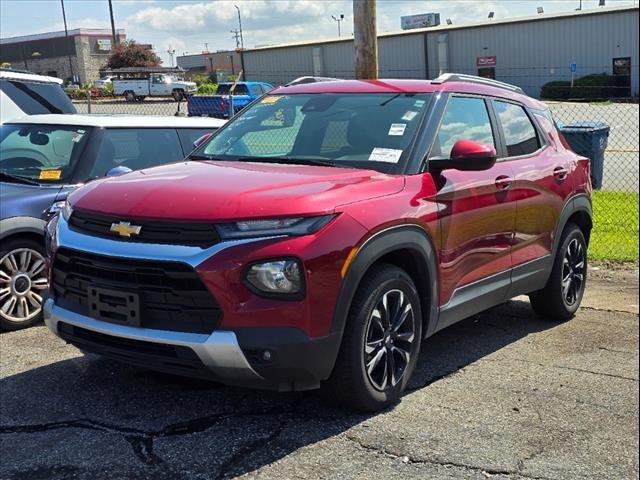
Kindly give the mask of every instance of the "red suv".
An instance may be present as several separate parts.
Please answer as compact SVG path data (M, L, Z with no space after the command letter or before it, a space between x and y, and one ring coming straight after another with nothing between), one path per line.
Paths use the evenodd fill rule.
M91 182L71 195L65 208L48 226L51 293L44 306L46 323L53 332L76 347L140 366L178 374L211 378L230 384L285 390L324 388L331 398L362 410L378 410L397 400L410 379L423 339L457 321L522 294L529 294L534 311L556 321L572 317L582 298L587 274L586 253L592 223L589 160L573 153L555 127L548 108L513 86L480 78L449 74L434 80L329 81L278 88L251 104L182 162Z

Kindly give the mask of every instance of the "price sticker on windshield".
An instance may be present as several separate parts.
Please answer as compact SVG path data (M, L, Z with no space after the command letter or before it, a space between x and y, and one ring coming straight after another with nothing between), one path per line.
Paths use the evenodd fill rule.
M265 96L260 102L260 103L265 104L274 104L279 101L282 97L281 96L273 95L267 95L269 96Z
M61 170L41 170L39 175L39 179L42 180L59 180L61 177Z
M390 136L403 136L406 128L406 124L402 123L392 123L390 127L388 134Z
M369 158L370 161L376 161L388 163L397 163L402 155L403 150L376 147L372 151Z

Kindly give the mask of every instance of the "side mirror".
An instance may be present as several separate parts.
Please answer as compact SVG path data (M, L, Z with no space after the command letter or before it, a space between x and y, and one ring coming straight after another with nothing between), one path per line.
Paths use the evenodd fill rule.
M493 146L487 145L471 140L464 139L456 142L453 147L450 154L450 158L430 158L428 161L429 171L441 171L447 169L454 169L462 171L478 171L487 170L494 166L497 159L496 149Z
M193 148L195 149L197 148L207 141L213 134L212 132L205 134L201 136L193 142Z
M128 167L124 166L120 165L122 166L117 166L112 168L106 172L105 176L108 177L113 177L121 175L128 173L133 171Z

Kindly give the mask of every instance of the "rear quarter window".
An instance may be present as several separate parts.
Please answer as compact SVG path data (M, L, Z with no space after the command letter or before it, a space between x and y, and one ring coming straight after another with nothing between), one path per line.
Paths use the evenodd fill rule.
M507 156L511 157L531 154L538 150L541 145L535 127L523 107L515 104L499 101L495 101L494 106L499 119L504 136L507 149Z
M0 82L0 90L27 115L51 113L56 114L77 113L75 108L67 95L59 84L55 83L46 83L22 81L3 79Z

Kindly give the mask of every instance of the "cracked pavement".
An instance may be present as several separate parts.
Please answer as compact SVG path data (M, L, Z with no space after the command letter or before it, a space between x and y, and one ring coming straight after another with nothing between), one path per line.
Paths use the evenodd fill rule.
M240 476L265 479L308 478L388 478L523 479L638 478L638 271L635 266L603 267L591 271L587 293L577 317L559 325L535 319L524 296L466 320L425 341L413 380L401 403L376 415L354 414L326 406L314 392L284 394L235 388L145 371L81 353L39 326L25 331L0 334L0 479L92 479L112 478L171 479L218 479Z

